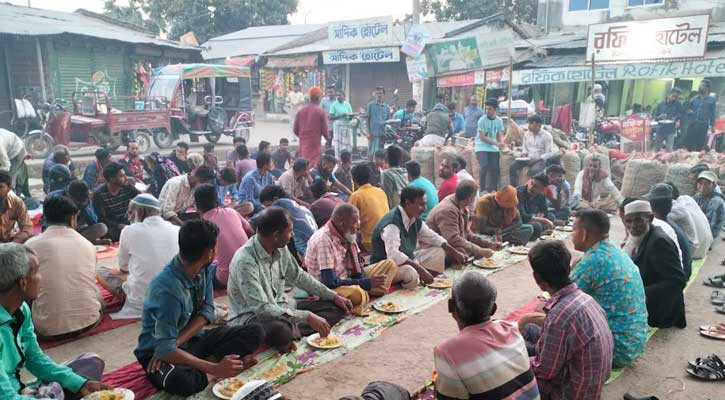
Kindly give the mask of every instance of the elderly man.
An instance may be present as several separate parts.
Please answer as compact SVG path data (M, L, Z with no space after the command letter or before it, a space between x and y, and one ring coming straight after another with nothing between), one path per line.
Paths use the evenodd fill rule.
M685 270L685 266L682 249L681 249L678 241L677 234L670 224L663 220L655 217L652 221L652 225L661 229L671 240L677 248L678 257L684 272ZM626 253L627 252L632 257L638 246L638 242L637 239L627 233L622 247ZM626 205L640 199L632 197L627 197L622 202L619 207L618 213L624 225L625 222L625 209Z
M206 166L201 166L190 174L186 174L174 177L168 180L164 185L159 196L159 200L161 207L162 217L176 225L182 225L183 221L197 217L199 213L189 212L188 210L194 207L193 189L198 185L212 182L215 177L214 171L210 168Z
M419 162L415 160L406 162L405 167L409 183L410 186L417 187L424 190L426 194L426 209L421 218L424 222L425 221L430 212L439 204L439 197L434 184L426 178L421 175L421 167Z
M403 287L411 289L417 286L417 273L408 265L402 266L399 271L395 262L391 260L384 260L363 268L360 263L356 241L360 220L360 214L356 207L350 204L342 203L335 208L331 219L310 237L305 258L305 265L311 275L333 290L338 294L350 300L354 306L353 313L361 315L367 304L370 296L379 297L384 295L392 283L401 282Z
M658 183L653 186L645 196L650 203L656 221L667 224L675 234L674 240L677 244L686 278L689 279L692 271L692 245L689 241L687 236L681 226L673 222L670 217L673 203L671 187L665 183Z
M120 298L126 298L123 307L119 313L111 315L113 319L140 318L142 314L144 297L151 282L178 253L178 237L179 227L163 219L160 214L160 204L158 200L149 194L138 194L129 204L129 214L132 223L121 231L118 255L119 269L100 266L98 273L98 282L105 288Z
M106 182L103 173L104 170L107 165L113 162L111 153L106 148L100 148L95 151L95 161L88 164L84 171L82 180L93 190L94 190L101 185Z
M43 164L42 173L43 189L45 193L49 192L48 174L53 166L59 164L66 166L71 171L71 175L75 173L76 166L71 160L70 150L64 145L55 145L51 156L46 159Z
M527 224L523 224L519 213L517 193L516 189L509 185L497 192L484 195L479 198L474 213L474 230L477 232L495 236L497 240L507 242L518 245L524 245L531 240L534 233L534 226Z
M23 200L11 191L12 179L8 172L0 170L0 242L10 242L23 243L33 235L33 223L27 212L27 209Z
M79 210L66 196L52 196L43 203L44 215L49 225L47 230L40 235L27 241L26 245L37 254L40 266L40 272L45 278L38 297L32 304L33 322L39 335L45 337L61 337L65 338L78 335L96 326L102 317L102 308L96 284L96 251L93 245L75 231L76 218Z
M438 274L442 273L446 265L446 258L454 263L461 264L465 263L465 256L453 247L442 237L427 226L420 218L425 209L425 191L419 188L408 186L401 191L400 198L400 205L394 208L380 220L373 231L372 242L371 262L375 263L387 259L391 259L399 266L408 265L414 268L418 273L421 281L427 284L433 281L432 273Z
M210 222L203 220L188 221L180 228L178 238L179 252L150 283L148 293L154 294L145 297L141 324L141 329L134 355L145 370L147 379L157 388L172 395L189 396L202 391L209 385L209 379L220 379L236 376L252 362L254 353L258 350L264 339L264 332L259 325L237 326L226 325L202 331L214 318L213 284L210 265L214 259L218 228Z
M375 227L380 220L389 210L386 194L383 190L370 184L371 176L371 170L369 165L365 164L357 164L352 169L352 176L356 189L349 198L349 203L357 208L360 213L360 240L365 250L369 252L372 248L372 234Z
M685 232L693 248L692 259L701 259L706 256L713 242L713 238L707 217L692 197L687 195L682 195L675 184L671 183L667 183L672 189L673 204L670 216L673 222L681 226Z
M300 205L307 206L313 201L310 186L310 178L309 161L301 158L294 161L292 168L286 170L279 178L277 182L290 196L294 200Z
M481 258L491 257L493 253L491 249L500 249L500 245L488 241L470 231L468 213L467 211L476 200L476 195L478 187L474 181L466 181L459 184L454 194L447 197L432 210L425 222L432 230L440 235L454 248L468 257Z
M475 271L469 271L456 281L448 301L448 309L458 326L460 332L457 336L447 339L434 348L434 360L438 378L435 385L437 399L501 398L534 399L539 398L539 391L534 374L530 364L524 340L514 325L502 320L491 320L497 309L496 300L497 292L492 283L480 273Z
M108 230L106 237L112 241L118 241L122 229L129 224L127 212L129 203L139 192L135 187L128 182L123 166L117 163L113 162L104 167L103 174L106 182L100 186L94 191L93 202L93 207L98 216L98 221L105 224Z
M273 160L268 153L260 153L256 160L256 169L248 172L242 179L238 191L238 201L240 204L249 203L254 207L254 213L258 212L263 208L259 198L261 191L266 187L274 184L275 180L271 172L274 168Z
M649 326L663 328L675 327L686 328L685 308L683 292L687 280L680 261L675 243L658 227L652 225L654 217L649 201L636 200L624 206L624 223L628 233L634 239L636 246L631 258L639 268L646 295Z
M552 135L548 132L541 129L543 121L538 115L533 115L528 118L528 129L524 135L523 142L523 149L520 157L528 158L527 160L519 159L514 162L510 167L509 174L510 181L512 186L517 186L519 175L522 169L528 167L529 169L528 176L534 176L543 170L546 160L557 155L558 151L554 144Z
M612 181L607 172L601 169L601 155L594 155L589 159L589 163L584 169L578 173L575 181L574 194L575 201L579 201L578 208L597 208L610 212L616 210L616 205L622 201L622 197L619 191Z
M723 201L722 194L718 189L718 179L714 172L708 170L700 173L697 179L697 192L694 196L694 199L708 220L712 236L714 241L719 237L725 218L725 202Z
M65 390L79 396L85 396L97 391L111 389L100 381L105 363L95 355L80 358L65 364L58 364L44 354L37 341L29 304L35 302L41 290L41 278L38 258L32 250L20 244L0 244L0 268L3 272L0 276L0 367L2 379L0 386L5 398L16 399L55 397L60 398ZM25 386L18 375L14 373L21 364L34 376L38 378L38 384ZM84 377L75 371L83 371ZM41 388L46 394L40 393Z
M573 226L572 241L576 250L584 252L580 260L571 270L571 278L581 290L594 298L604 310L613 338L613 367L618 368L631 364L642 354L646 343L648 331L646 302L644 288L638 268L626 253L609 240L610 221L606 213L600 210L589 209L578 212Z
M612 366L613 352L613 341L604 310L592 297L582 291L569 277L571 256L563 241L546 241L535 245L529 252L528 256L533 272L533 277L540 289L549 293L551 297L543 306L545 319L541 328L532 324L526 325L523 334L528 341L536 338L535 356L530 359L540 392L546 399L599 399L604 384L609 377Z
M389 208L393 209L399 205L400 201L400 193L402 189L408 185L407 170L401 165L403 161L403 149L395 145L393 145L385 149L388 168L381 172L381 187L385 192L388 199Z
M256 320L265 324L274 321L283 321L292 325L294 337L307 336L317 331L324 338L330 333L330 328L352 310L352 303L325 286L299 267L287 248L293 234L293 224L288 214L283 208L272 206L262 211L257 218L257 233L236 253L231 266L228 287L231 320L233 324L244 325ZM298 301L296 307L288 302L284 289L286 285L297 287L320 299L319 301Z
M317 165L322 154L322 138L324 137L326 141L330 140L328 124L328 115L319 105L322 95L322 91L317 87L312 87L309 92L310 101L296 113L296 117L293 120L293 132L299 138L300 146L297 154L299 158L303 158L309 160L311 165Z

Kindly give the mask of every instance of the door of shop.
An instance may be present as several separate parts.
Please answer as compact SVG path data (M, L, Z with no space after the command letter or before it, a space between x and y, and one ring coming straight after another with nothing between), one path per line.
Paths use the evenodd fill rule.
M398 88L398 106L402 108L407 100L412 99L412 85L408 79L405 63L401 61L396 63L376 63L354 64L350 65L350 87L348 95L349 99L354 111L364 108L373 98L374 89L378 86L384 87L386 91L385 101L392 104L393 91Z

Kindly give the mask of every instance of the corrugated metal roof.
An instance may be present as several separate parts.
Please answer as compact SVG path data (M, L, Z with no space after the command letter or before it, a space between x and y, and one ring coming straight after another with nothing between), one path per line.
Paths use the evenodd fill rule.
M245 29L209 39L209 41L222 41L238 39L249 39L275 37L286 36L300 36L326 26L326 24L301 24L297 25L276 25L249 27Z
M202 50L196 47L183 45L178 42L156 38L152 35L78 13L68 13L13 5L0 2L0 34L27 35L39 36L44 35L74 34L130 43L156 45L188 50Z
M237 56L260 55L270 50L281 46L288 42L298 38L300 36L281 36L277 37L269 37L250 39L245 39L227 40L221 41L211 40L203 44L204 49L202 52L202 56L205 60L220 59Z

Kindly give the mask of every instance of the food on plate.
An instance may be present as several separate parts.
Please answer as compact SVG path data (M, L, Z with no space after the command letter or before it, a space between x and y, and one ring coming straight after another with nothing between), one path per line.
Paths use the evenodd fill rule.
M220 393L231 398L236 392L244 386L244 382L236 378L230 378L220 382L222 384L219 390Z
M516 254L528 254L529 249L523 246L517 246L509 249L510 252Z
M486 259L481 259L474 261L474 265L484 268L491 268L496 267L496 263L493 259L489 258L484 258Z
M392 302L387 302L383 303L376 304L376 308L381 311L395 313L393 312L398 312L402 309L401 308L400 306Z
M330 335L324 338L320 337L311 340L316 346L323 347L337 347L342 345L342 340L336 336Z
M85 398L91 400L124 400L126 396L123 390L117 390L104 390L96 392Z
M444 289L452 287L452 281L449 279L439 278L434 279L434 282L427 286L431 287L429 288L440 289Z
M571 226L561 226L563 227L559 227L559 230L563 232L571 232L573 231L573 227Z

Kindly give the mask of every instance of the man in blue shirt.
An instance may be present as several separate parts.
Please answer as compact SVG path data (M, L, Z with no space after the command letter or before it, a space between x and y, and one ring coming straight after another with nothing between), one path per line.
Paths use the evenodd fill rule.
M421 176L421 167L419 162L414 160L406 162L405 167L407 172L409 184L411 186L417 187L424 190L426 194L426 209L420 217L424 222L431 210L439 204L439 201L436 188L429 180Z
M496 115L498 104L497 99L488 99L486 102L486 115L480 118L477 124L478 131L475 141L475 150L480 168L480 190L487 192L495 192L498 188L500 177L500 147L504 146L502 136L504 132L504 127L501 118Z
M202 328L214 319L214 307L211 265L215 257L215 248L219 230L213 223L203 220L192 220L185 223L179 230L179 253L150 284L144 303L141 325L141 333L134 354L146 372L147 377L154 386L172 395L189 396L204 390L209 383L208 378L229 378L237 375L252 363L254 353L264 341L264 330L258 323L242 326L223 326L202 332Z
M219 171L214 182L218 195L218 200L220 205L225 206L236 201L237 193L236 178L236 172L233 168L225 167ZM228 194L230 197L230 201L225 200Z
M241 204L246 202L251 203L254 207L254 213L258 212L264 207L259 200L259 194L264 187L274 184L274 177L271 172L275 168L270 153L262 152L257 155L256 163L257 169L250 171L243 177L238 190L238 202Z
M686 134L682 141L682 145L690 151L701 151L706 145L708 133L710 133L715 122L716 114L716 99L710 95L710 80L704 79L699 86L698 93L690 101L688 106L689 124Z
M260 200L265 207L276 206L283 208L287 211L293 223L293 245L297 255L301 261L306 253L307 243L318 227L312 213L308 209L301 206L293 200L289 199L289 196L280 185L271 185L263 189L260 195ZM252 224L256 229L256 219L253 219Z
M465 127L465 121L463 115L455 111L456 109L456 103L449 103L447 107L449 116L451 120L452 125L452 129L451 136L454 137L464 133Z
M672 152L676 130L676 124L678 124L683 115L683 106L679 99L682 92L678 87L673 87L669 97L664 101L658 104L653 113L653 116L658 122L656 129L655 151L660 151L664 145L668 152Z
M406 102L406 107L397 111L391 119L400 120L400 127L405 127L409 126L414 123L419 123L415 115L415 110L417 106L417 101L411 99Z
M310 175L313 180L324 180L328 182L332 188L342 195L343 199L346 200L349 195L353 192L343 184L337 180L334 174L334 171L337 164L337 160L333 155L325 154L320 161L316 168L315 168L310 171Z
M371 101L366 107L368 130L370 134L368 149L368 153L369 157L372 157L378 149L382 149L382 137L384 133L385 125L385 121L390 117L390 108L384 101L385 89L380 86L375 89L375 100Z
M478 97L474 95L469 99L469 105L465 108L464 113L464 117L465 121L464 126L464 131L465 137L469 138L473 138L477 135L478 120L486 113L482 110L479 105L479 101Z

